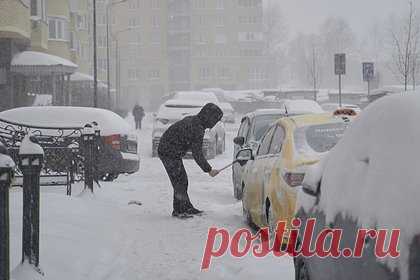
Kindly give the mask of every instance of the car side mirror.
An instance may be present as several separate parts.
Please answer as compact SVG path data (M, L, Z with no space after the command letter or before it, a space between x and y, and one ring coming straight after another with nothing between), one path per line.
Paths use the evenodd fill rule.
M253 152L252 149L248 148L247 149L243 149L239 151L238 152L236 156L236 161L242 166L243 166L249 161L254 160Z
M320 181L315 184L310 184L303 182L302 187L302 191L306 194L315 197L319 197L320 191L320 187L321 183Z
M241 146L243 146L245 143L245 138L242 136L238 136L233 139L234 144Z

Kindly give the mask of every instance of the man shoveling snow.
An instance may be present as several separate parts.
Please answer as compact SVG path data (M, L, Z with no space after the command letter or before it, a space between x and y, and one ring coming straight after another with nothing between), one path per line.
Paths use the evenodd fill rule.
M205 105L197 115L187 117L182 120L175 123L169 127L161 137L158 149L158 154L167 172L174 190L173 209L172 216L182 218L189 218L193 215L198 215L204 212L195 208L192 204L187 193L188 185L188 178L183 163L182 159L190 149L192 152L193 158L203 171L214 177L218 175L219 171L212 168L203 154L202 146L205 130L213 128L223 117L223 112L217 105L210 103Z

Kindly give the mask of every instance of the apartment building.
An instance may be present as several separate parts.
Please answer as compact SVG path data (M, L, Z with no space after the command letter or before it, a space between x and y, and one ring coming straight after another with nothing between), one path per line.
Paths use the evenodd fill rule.
M119 92L120 107L130 109L136 102L148 109L155 108L160 102L161 97L169 90L167 85L168 77L167 44L167 7L166 0L129 0L124 3L114 6L112 10L113 25L112 32L113 46L119 48L116 51L117 60L116 67L118 70L117 92Z
M207 87L218 87L228 89L264 88L267 84L267 67L268 61L264 53L265 42L263 36L263 13L262 0L129 0L113 9L114 20L113 33L118 35L118 44L121 55L119 61L121 72L121 99L127 100L127 106L137 102L143 103L147 107L156 108L162 95L173 91L199 89Z

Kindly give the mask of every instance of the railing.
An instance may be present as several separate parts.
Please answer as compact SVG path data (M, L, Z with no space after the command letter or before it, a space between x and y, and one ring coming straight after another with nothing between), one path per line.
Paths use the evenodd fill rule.
M83 147L89 142L83 141L83 127L55 127L39 126L19 123L8 120L0 119L0 141L9 150L9 154L15 162L18 162L20 146L25 135L30 134L44 150L44 164L41 173L41 185L45 186L58 185L63 185L67 187L67 195L71 195L71 184L84 180L85 176L86 170L91 168L84 168L87 163L91 165L96 164L94 159L86 159L86 152L93 148ZM22 172L17 168L15 172L16 177L12 184L15 186L22 186ZM93 156L88 153L89 157Z

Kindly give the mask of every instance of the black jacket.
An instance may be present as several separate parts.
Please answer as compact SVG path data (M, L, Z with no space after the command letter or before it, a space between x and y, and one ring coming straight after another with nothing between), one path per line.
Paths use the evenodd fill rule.
M210 165L203 154L202 148L204 135L207 128L211 129L221 120L223 113L221 109L215 104L210 103L205 105L197 115L187 117L182 120L175 123L169 127L161 137L158 149L158 156L168 158L181 159L190 149L196 162L204 172L208 172L212 169Z

